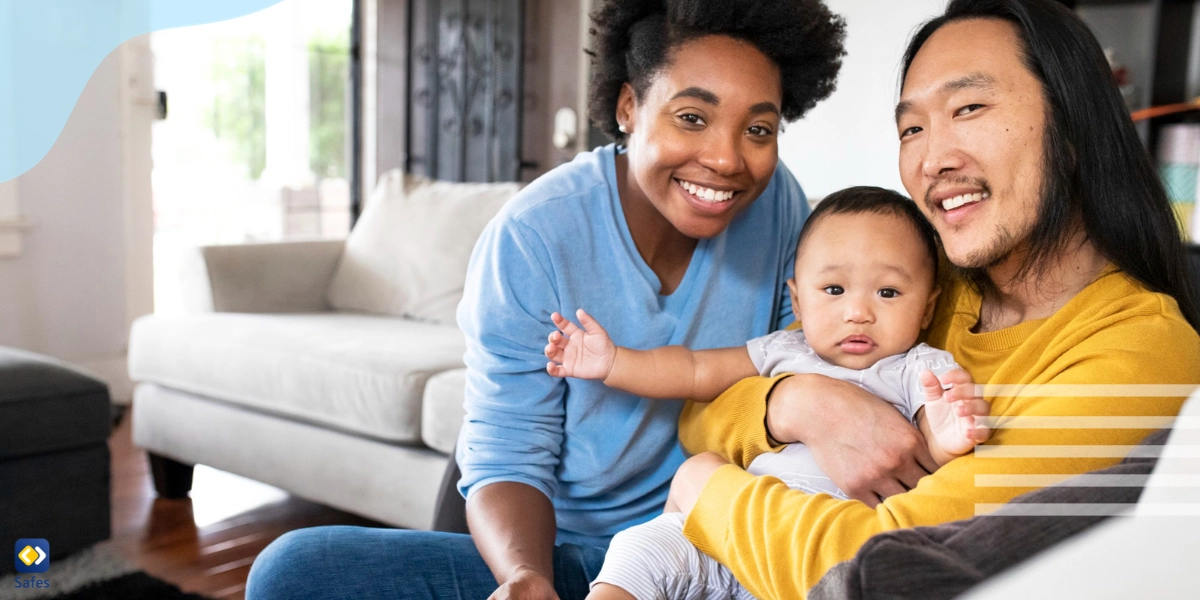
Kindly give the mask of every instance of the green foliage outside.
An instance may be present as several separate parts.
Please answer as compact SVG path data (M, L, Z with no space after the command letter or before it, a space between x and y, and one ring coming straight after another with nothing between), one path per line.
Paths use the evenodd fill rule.
M310 104L310 166L316 177L346 177L347 90L349 55L349 31L334 35L316 35L309 42Z
M247 38L227 38L218 40L212 74L215 93L211 112L206 114L206 125L212 129L217 138L227 143L235 161L245 165L247 175L251 180L260 178L266 163L265 94L265 45L260 35ZM346 171L347 90L349 55L349 35L347 31L336 35L315 35L308 43L310 86L310 168L317 177L345 177Z
M212 75L215 90L212 111L206 115L207 124L218 138L227 142L236 161L245 165L247 175L251 180L259 178L266 165L265 90L265 45L260 35L247 38L225 38L217 40Z

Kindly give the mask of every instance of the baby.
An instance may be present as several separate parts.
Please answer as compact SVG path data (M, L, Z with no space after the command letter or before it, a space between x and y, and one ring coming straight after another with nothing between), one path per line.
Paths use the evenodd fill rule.
M615 346L602 326L580 309L578 327L557 313L551 316L559 330L551 333L545 351L551 376L604 380L605 385L647 398L711 400L739 380L754 375L774 376L785 373L816 373L854 383L890 403L921 430L939 466L966 453L991 434L968 403L954 400L950 387L974 384L949 353L915 342L932 317L937 297L937 249L934 231L912 202L893 191L859 186L832 194L818 205L800 232L793 279L788 281L793 311L804 330L782 330L750 341L743 347L693 351L677 345L641 351ZM669 511L654 520L626 530L614 537L589 599L752 598L727 569L692 546L683 535L683 515ZM790 444L779 452L760 455L748 466L750 474L776 476L795 490L848 498L820 469L804 444Z

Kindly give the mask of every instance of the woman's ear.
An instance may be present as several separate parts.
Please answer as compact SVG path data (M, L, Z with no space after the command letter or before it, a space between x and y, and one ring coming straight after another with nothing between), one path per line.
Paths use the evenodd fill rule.
M926 329L929 325L934 315L937 303L941 290L940 286L935 285L933 289L930 293L922 320L921 329Z
M627 82L622 85L617 102L615 119L621 132L627 136L633 131L635 118L634 119L636 104L636 95L630 83Z

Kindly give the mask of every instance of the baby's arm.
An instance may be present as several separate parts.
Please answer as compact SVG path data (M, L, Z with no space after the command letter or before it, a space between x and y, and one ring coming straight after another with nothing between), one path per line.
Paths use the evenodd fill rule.
M926 398L925 404L917 413L917 423L927 442L930 453L940 466L970 451L978 444L987 440L991 433L984 420L990 413L990 405L986 400L976 397L973 378L961 368L943 374L940 378L931 371L925 370L920 373L920 379ZM943 384L951 385L950 389L944 389Z
M666 346L642 351L616 346L601 325L581 308L577 313L582 328L557 313L550 315L558 330L551 333L544 353L549 360L547 370L552 376L600 380L610 387L648 398L686 398L698 401L710 401L741 379L759 374L746 347L693 351L681 346Z

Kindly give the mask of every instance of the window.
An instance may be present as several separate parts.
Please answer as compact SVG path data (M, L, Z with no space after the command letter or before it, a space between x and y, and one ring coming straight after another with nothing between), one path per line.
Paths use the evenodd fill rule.
M157 312L174 312L180 307L179 274L187 249L200 245L346 237L350 226L350 40L353 0L287 0L262 11L235 20L153 33L151 38L157 86L168 93L168 118L154 124L152 148L154 164L152 175L155 217L155 299Z

